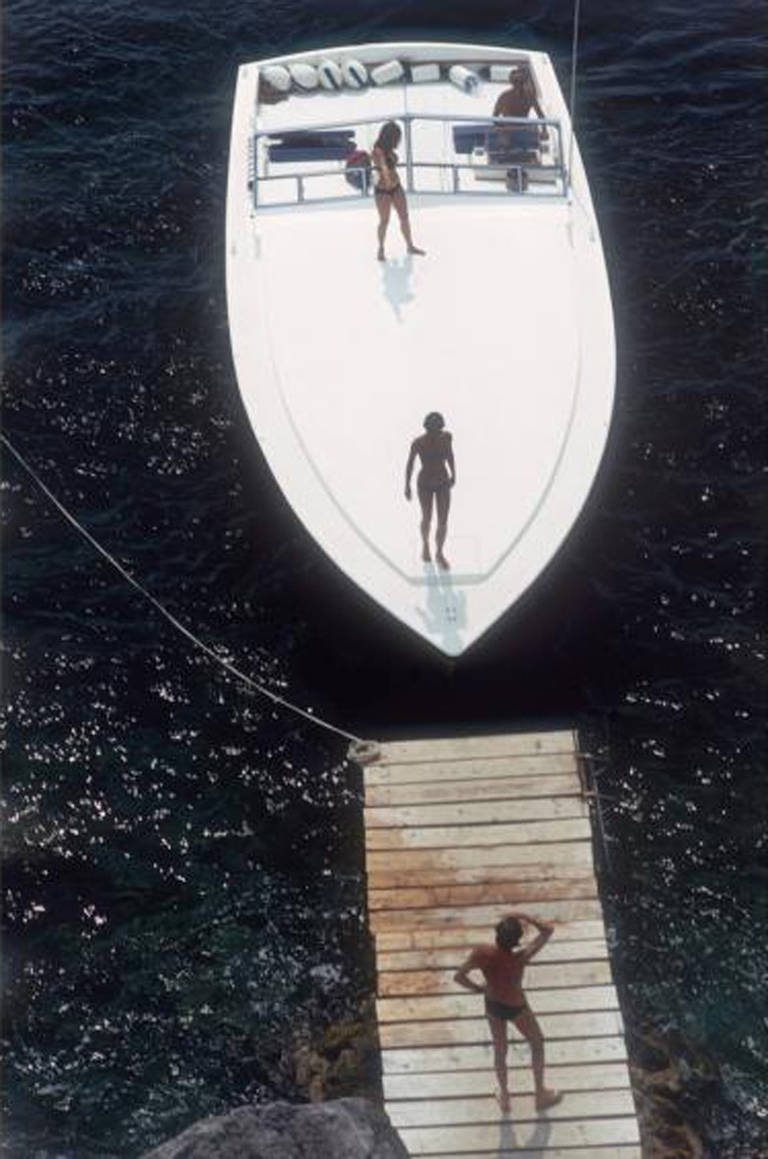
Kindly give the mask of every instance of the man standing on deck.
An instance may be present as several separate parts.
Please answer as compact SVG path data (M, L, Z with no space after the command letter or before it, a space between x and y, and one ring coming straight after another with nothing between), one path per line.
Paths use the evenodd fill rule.
M454 976L454 981L471 991L484 994L486 1015L489 1023L493 1042L495 1067L499 1085L498 1099L501 1111L506 1115L511 1110L507 1074L507 1022L512 1022L529 1043L534 1080L536 1109L541 1111L558 1103L563 1095L544 1086L544 1050L543 1037L537 1021L529 1007L522 986L522 978L526 965L542 948L554 933L554 924L518 913L506 915L496 926L496 945L476 946ZM538 931L536 938L525 947L517 948L523 933L523 922L529 923ZM474 970L480 970L485 977L485 986L472 981L467 976Z

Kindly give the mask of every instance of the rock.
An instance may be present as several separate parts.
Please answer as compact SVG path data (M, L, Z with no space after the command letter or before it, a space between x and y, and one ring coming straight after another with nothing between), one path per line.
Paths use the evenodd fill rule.
M696 1111L706 1104L719 1082L717 1071L710 1059L678 1033L660 1031L646 1027L627 1033L631 1061L630 1068L642 1138L644 1139L643 1159L703 1159L705 1152L702 1136L703 1126Z
M339 1099L353 1096L366 1098L381 1106L381 1087L380 1060L375 1011L372 1001L366 999L353 1017L328 1025L320 1036L310 1042L297 1040L286 1051L282 1064L283 1072L290 1075L303 1093L313 1102L325 1099Z
M349 1098L321 1104L298 1104L279 1103L241 1106L226 1114L204 1120L192 1126L174 1139L146 1153L141 1159L315 1159L400 1159L408 1159L408 1152L383 1111L364 1099Z

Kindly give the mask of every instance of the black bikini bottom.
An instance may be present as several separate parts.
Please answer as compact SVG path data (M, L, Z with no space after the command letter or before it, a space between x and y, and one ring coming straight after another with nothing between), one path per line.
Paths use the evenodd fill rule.
M485 1002L486 1015L507 1021L515 1021L526 1008L525 1004L514 1006L505 1004L486 997Z
M374 191L376 195L394 196L398 192L402 191L402 187L399 183L391 189L387 189L377 186L375 187Z
M418 490L427 494L432 493L436 493L450 486L450 480L446 479L441 481L433 482L424 481L423 479L419 478L417 482Z

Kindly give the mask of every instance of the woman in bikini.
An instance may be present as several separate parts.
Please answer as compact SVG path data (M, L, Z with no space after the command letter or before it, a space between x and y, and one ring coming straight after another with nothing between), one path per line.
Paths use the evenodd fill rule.
M437 511L436 546L436 559L439 566L445 570L449 569L449 564L443 553L450 503L450 489L455 485L456 477L451 434L444 430L445 423L442 415L432 411L424 420L425 434L415 439L411 446L406 466L405 487L405 498L411 501L411 478L417 455L422 463L417 479L417 491L422 511L421 530L423 546L422 559L426 562L431 562L429 539L433 505Z
M378 179L374 191L376 205L379 214L378 237L378 260L385 261L384 242L393 204L398 215L402 232L406 242L408 253L422 255L426 252L414 244L411 233L406 198L397 173L397 155L395 150L401 140L401 130L394 121L388 121L382 126L372 151L373 164L378 173Z
M563 1095L544 1086L544 1050L543 1037L537 1021L529 1007L522 986L522 977L526 966L548 941L554 931L554 924L521 914L509 914L496 925L496 945L477 946L454 976L456 982L467 989L484 994L486 1011L493 1042L495 1067L499 1085L498 1100L503 1115L510 1112L510 1096L507 1077L507 1023L511 1021L529 1043L534 1080L536 1109L541 1111L558 1103ZM523 921L537 929L537 937L525 947L517 948L523 932ZM485 986L474 982L466 976L474 970L481 970L485 979Z

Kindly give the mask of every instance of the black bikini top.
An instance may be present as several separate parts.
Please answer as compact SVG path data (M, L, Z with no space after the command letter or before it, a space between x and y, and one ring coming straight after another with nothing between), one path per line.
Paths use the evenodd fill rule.
M383 153L387 167L391 168L395 168L398 162L398 154L392 150L388 150L377 144L375 147L379 148Z

